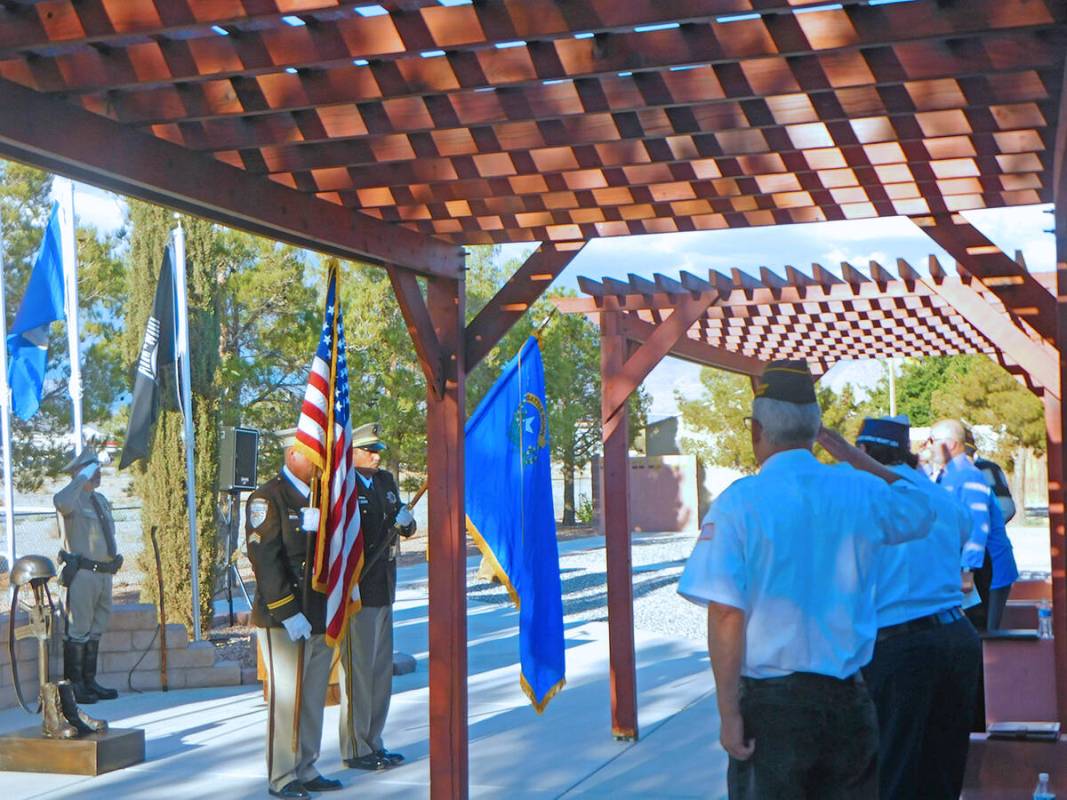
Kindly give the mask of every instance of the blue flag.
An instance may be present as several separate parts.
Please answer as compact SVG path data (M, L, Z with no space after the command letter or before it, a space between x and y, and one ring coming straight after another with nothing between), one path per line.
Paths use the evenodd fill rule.
M465 493L468 531L519 608L521 686L539 714L564 685L565 665L561 584L553 502L543 365L537 340L531 337L511 361L465 425L466 471Z
M53 209L28 282L24 296L7 339L9 354L9 384L12 394L13 412L23 420L30 419L39 408L47 365L49 326L52 322L65 319L59 208L57 203Z

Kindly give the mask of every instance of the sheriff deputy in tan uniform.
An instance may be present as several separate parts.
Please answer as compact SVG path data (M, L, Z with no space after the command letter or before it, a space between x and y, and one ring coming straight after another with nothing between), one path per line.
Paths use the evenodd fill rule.
M326 595L305 587L308 563L314 558L315 534L318 528L318 509L308 507L314 468L308 459L291 446L285 449L285 464L279 474L251 494L246 507L246 545L257 583L252 615L263 660L269 672L269 714L266 747L270 796L304 800L313 792L341 790L341 782L322 777L314 766L319 755L324 709L333 650L325 642ZM294 746L298 663L303 655L299 722Z
M112 577L122 565L122 556L118 554L111 504L98 490L101 478L99 458L94 450L85 447L62 470L72 476L70 482L53 496L54 506L62 518L63 540L61 583L67 587L66 636L64 643L64 675L73 685L77 702L83 705L116 698L118 693L97 683L96 678L100 638L107 629L112 609Z
M417 526L411 512L400 500L397 484L392 474L379 468L384 443L380 440L380 423L367 423L353 432L353 449L365 552L365 568L359 583L362 609L349 619L349 628L341 647L341 666L340 750L346 766L366 770L380 770L402 763L404 756L385 750L382 737L391 699L393 667L393 611L399 543L396 535L412 536Z

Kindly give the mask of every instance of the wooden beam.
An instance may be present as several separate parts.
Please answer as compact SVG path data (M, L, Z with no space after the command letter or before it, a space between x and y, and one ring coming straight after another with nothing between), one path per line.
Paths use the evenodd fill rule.
M1026 370L1034 382L1056 397L1060 398L1059 352L1044 340L1034 340L1013 323L1005 311L995 308L974 289L958 280L946 279L939 283L932 280L923 279L922 283L952 306L972 326Z
M166 206L270 238L347 259L401 266L424 274L457 277L463 261L461 249L451 244L350 211L270 181L253 177L240 170L85 111L59 99L46 97L6 81L0 82L0 155L134 197Z
M679 339L671 349L668 355L697 364L746 375L760 375L765 365L760 359L755 358L714 346L685 335ZM656 326L643 321L631 314L625 314L619 325L622 334L629 340L641 343L647 342L655 331Z
M404 269L388 266L387 271L397 300L416 350L417 356L427 378L428 385L439 400L444 398L445 380L444 352L439 341L415 273Z
M546 242L527 258L525 262L476 316L466 328L466 350L465 363L469 373L499 342L507 332L550 286L552 282L581 251L585 242L566 247Z
M466 532L464 462L465 381L463 334L465 293L463 281L433 277L428 280L427 304L444 356L445 383L443 397L427 391L428 498L429 502L428 536L433 557L428 566L429 646L429 715L430 797L434 800L465 800L468 794L468 692L466 593Z
M615 312L601 315L602 452L603 456L601 507L605 539L606 575L609 639L610 683L612 733L617 739L633 741L638 738L636 671L634 638L631 533L629 506L629 415L625 400L620 408L615 407L610 397L624 392L631 380L625 374L628 341L619 328L620 314Z
M1027 271L990 241L987 237L960 215L939 214L926 217L912 217L918 226L1003 303L1008 310L1022 318L1042 336L1051 342L1056 342L1056 298Z

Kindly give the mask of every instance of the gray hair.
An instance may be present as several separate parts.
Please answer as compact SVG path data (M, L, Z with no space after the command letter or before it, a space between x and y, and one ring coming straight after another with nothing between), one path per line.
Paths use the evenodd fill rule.
M799 446L810 447L814 442L821 426L821 411L818 403L798 404L762 397L754 398L752 409L752 416L761 426L763 435L773 447Z

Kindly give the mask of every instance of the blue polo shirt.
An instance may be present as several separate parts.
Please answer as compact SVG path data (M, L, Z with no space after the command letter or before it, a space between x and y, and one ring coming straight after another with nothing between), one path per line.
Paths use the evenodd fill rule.
M678 592L696 604L720 603L743 610L746 616L746 644L741 674L754 678L772 678L805 671L844 679L871 661L877 630L875 591L878 561L882 547L926 536L936 516L932 496L910 480L899 480L891 485L876 477L849 467L822 465L809 450L781 451L765 461L757 475L736 481L714 502L680 580Z
M935 509L935 519L928 536L894 547L883 547L879 553L876 574L877 625L880 629L960 606L962 601L960 566L960 556L963 545L971 534L971 517L967 510L928 478L926 474L904 464L890 468L930 495Z
M1019 577L1011 543L1007 536L1002 512L984 473L976 467L967 455L961 454L948 463L936 481L968 510L971 516L971 526L969 538L964 547L961 563L964 568L976 570L982 567L986 550L988 550L993 570L992 588L1002 588L1011 584Z

